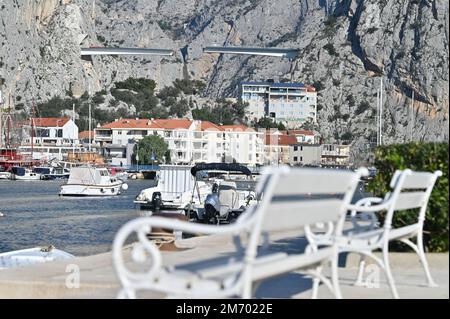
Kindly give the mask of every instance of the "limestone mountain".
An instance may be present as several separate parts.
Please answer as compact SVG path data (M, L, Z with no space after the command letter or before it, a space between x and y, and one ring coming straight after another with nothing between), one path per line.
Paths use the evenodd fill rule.
M39 101L45 101L56 95L80 95L85 91L97 92L130 77L145 77L155 80L159 88L172 83L175 78L187 78L205 81L206 85L203 95L207 97L237 97L239 81L274 79L312 84L319 90L319 130L328 141L351 141L354 154L365 154L369 144L375 141L376 129L376 96L381 78L384 83L384 140L388 143L416 140L448 140L449 76L448 67L449 3L445 0L223 0L6 0L0 0L0 77L5 79L3 90L6 95L10 93L25 106L29 105L32 97ZM202 48L210 45L300 48L299 55L292 61L269 57L204 54ZM177 52L173 57L111 56L93 57L92 61L81 59L80 48L91 46L169 48ZM416 102L411 106L412 91Z

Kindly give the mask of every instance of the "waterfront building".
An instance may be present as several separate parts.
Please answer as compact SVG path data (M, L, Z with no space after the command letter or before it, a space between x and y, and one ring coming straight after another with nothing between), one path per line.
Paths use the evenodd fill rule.
M264 164L269 165L290 164L290 146L298 144L296 137L292 135L288 135L284 134L279 131L272 132L266 132L265 136L264 157Z
M75 149L78 149L79 140L78 133L78 127L73 120L67 117L59 118L34 118L20 125L22 128L22 143L18 150L22 153L27 153L31 154L33 148L33 159L42 160L49 160L55 158L59 160L67 159L67 154ZM33 131L32 133L31 127L33 127Z
M242 101L248 103L248 118L255 122L264 117L268 117L277 122L281 122L285 124L289 127L294 127L306 122L317 123L317 93L314 87L306 85L302 83L284 83L262 82L242 82L240 85L240 97Z
M95 128L95 142L99 144L105 157L110 158L113 165L130 165L134 146L138 142L146 136L153 134L162 137L167 144L170 152L170 159L173 164L190 164L204 162L235 162L253 166L263 164L263 152L264 134L242 125L216 125L207 121L199 121L188 119L121 119Z
M279 131L282 133L287 135L291 135L295 136L298 142L299 143L316 144L320 144L320 135L319 133L307 130L288 130L286 131Z
M321 162L322 166L335 167L348 167L351 165L350 160L350 145L325 144L322 144L322 153Z
M300 143L298 144L290 145L289 152L289 164L293 166L317 166L317 167L321 166L322 150L322 145L318 144Z

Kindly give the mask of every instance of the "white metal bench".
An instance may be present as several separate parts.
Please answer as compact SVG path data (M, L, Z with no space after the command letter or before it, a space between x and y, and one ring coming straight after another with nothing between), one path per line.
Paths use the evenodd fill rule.
M332 243L319 248L309 236L309 227L318 223L330 225L330 234L339 235L342 230L342 217L347 213L353 195L361 176L369 174L366 169L361 169L356 172L337 170L309 169L291 169L287 167L267 168L257 187L257 192L263 195L259 205L248 209L234 224L217 226L190 223L158 217L139 218L124 225L117 234L113 246L113 262L122 286L118 296L122 297L135 298L138 291L145 290L159 291L172 297L210 298L235 297L251 298L255 284L272 277L296 271L302 271L318 278L317 282L323 281L336 297L341 297L337 275L338 248ZM194 267L183 268L178 265L171 267L164 267L161 253L147 237L152 227L177 230L191 233L214 234L232 234L237 239L244 235L245 241L236 240L236 253L225 261L198 268ZM299 236L303 227L309 244L304 252L293 254L285 250L262 255L260 241L268 237L269 233L275 231L299 231ZM124 256L124 246L128 238L137 234L138 242L134 244L131 253L131 261L127 262ZM320 273L321 265L332 264L332 276L331 281ZM135 263L148 266L145 271L139 271L132 267Z
M323 236L316 236L315 239L318 243L327 244L332 240L337 243L340 252L353 252L361 254L361 258L357 278L355 285L363 285L363 278L366 256L371 257L385 272L393 297L399 298L389 264L389 243L394 240L398 240L410 246L419 255L429 286L436 286L431 276L423 247L423 228L427 206L433 188L438 177L442 175L441 170L433 173L425 172L414 172L407 169L402 171L396 171L390 183L391 191L383 198L370 197L359 200L356 204L351 206L351 215L354 228L344 232L344 235L339 237L336 242L334 238ZM418 210L416 223L397 228L392 227L394 212L403 210ZM380 228L375 212L386 211L384 223ZM377 249L382 249L382 258L376 257L373 253ZM417 238L417 244L412 242L411 238ZM366 221L363 225L359 224L361 219ZM319 286L316 282L313 291Z

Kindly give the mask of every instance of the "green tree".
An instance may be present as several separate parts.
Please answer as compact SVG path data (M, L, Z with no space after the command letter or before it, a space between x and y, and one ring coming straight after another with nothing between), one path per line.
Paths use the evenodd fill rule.
M138 162L135 155L133 155L134 162L137 163L146 165L156 163L160 163L164 162L163 157L167 154L168 150L168 146L166 142L160 136L156 135L151 135L143 138L138 144L134 146L133 154L137 154L139 160ZM152 160L152 155L154 155L154 160ZM166 156L166 160L168 160Z
M273 120L269 118L265 117L261 118L260 118L256 124L254 125L256 129L263 128L267 129L274 128L278 129L279 130L286 130L286 128L284 124L280 122L276 122Z

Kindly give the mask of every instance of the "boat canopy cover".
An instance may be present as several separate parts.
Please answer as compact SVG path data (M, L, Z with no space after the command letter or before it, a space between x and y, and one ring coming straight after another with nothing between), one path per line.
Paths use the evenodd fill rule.
M109 174L106 169L100 169L92 167L75 167L71 169L68 184L77 184L96 185L101 184L102 180L102 176L108 176Z
M199 163L201 164L197 164L191 168L191 174L196 177L197 172L204 171L214 170L218 170L232 172L240 172L246 175L251 175L251 171L246 167L242 165L238 164L230 163Z
M24 167L12 167L12 173L18 176L25 176L26 171Z

